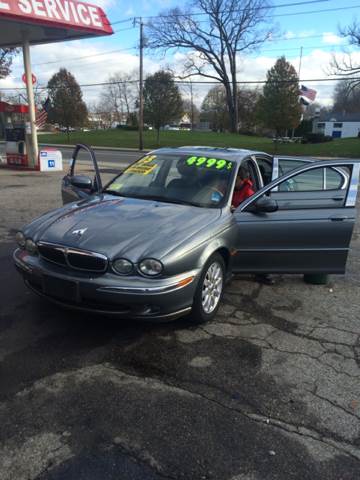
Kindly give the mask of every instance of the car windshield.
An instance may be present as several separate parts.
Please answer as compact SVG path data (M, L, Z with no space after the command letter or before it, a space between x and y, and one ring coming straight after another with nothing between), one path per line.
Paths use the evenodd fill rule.
M235 168L234 162L226 159L187 154L159 154L148 154L130 166L119 176L114 179L106 188L105 192L121 196L154 200L172 203L187 204L199 207L210 208L221 207L227 195L232 172Z

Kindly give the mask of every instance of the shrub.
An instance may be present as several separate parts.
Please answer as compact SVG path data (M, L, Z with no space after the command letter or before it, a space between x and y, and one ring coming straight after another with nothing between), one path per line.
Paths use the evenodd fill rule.
M331 141L334 139L330 136L328 136L321 133L309 133L305 134L302 140L302 143L322 143Z

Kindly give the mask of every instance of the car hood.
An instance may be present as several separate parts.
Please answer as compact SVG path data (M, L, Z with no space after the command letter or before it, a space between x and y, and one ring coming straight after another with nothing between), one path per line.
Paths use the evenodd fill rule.
M208 209L178 204L172 204L148 200L117 197L110 195L99 195L78 203L73 203L44 215L33 222L24 231L25 235L31 236L35 241L45 241L102 253L111 258L124 256L134 262L146 257L162 258L169 252L195 235L206 228L221 215L221 211L217 209Z

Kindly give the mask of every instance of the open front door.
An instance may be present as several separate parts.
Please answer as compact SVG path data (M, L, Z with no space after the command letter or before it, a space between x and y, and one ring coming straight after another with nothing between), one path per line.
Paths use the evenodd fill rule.
M91 195L98 192L102 189L102 184L99 169L94 151L89 146L82 144L78 144L75 148L73 154L69 171L62 180L62 185L61 189L63 204L88 198ZM78 163L78 158L80 150L84 150L88 155L91 161L91 165L90 167L91 171L89 177L88 172L81 173Z
M360 161L327 161L307 164L275 180L242 203L234 213L237 229L235 245L237 253L234 259L234 272L268 273L344 273L352 234L356 216L355 206L359 179ZM276 201L278 207L276 211L266 212L261 208L259 200L268 197ZM332 180L325 185L323 181L325 173Z

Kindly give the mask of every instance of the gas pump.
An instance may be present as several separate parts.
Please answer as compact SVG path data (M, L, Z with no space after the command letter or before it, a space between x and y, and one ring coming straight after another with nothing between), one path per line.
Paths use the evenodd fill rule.
M28 106L19 104L17 105L10 104L6 102L0 102L0 112L3 112L6 118L5 135L5 150L7 165L9 166L22 167L29 167L29 160L28 156L31 146L30 137L28 133L28 128L25 120L25 116L28 112Z

